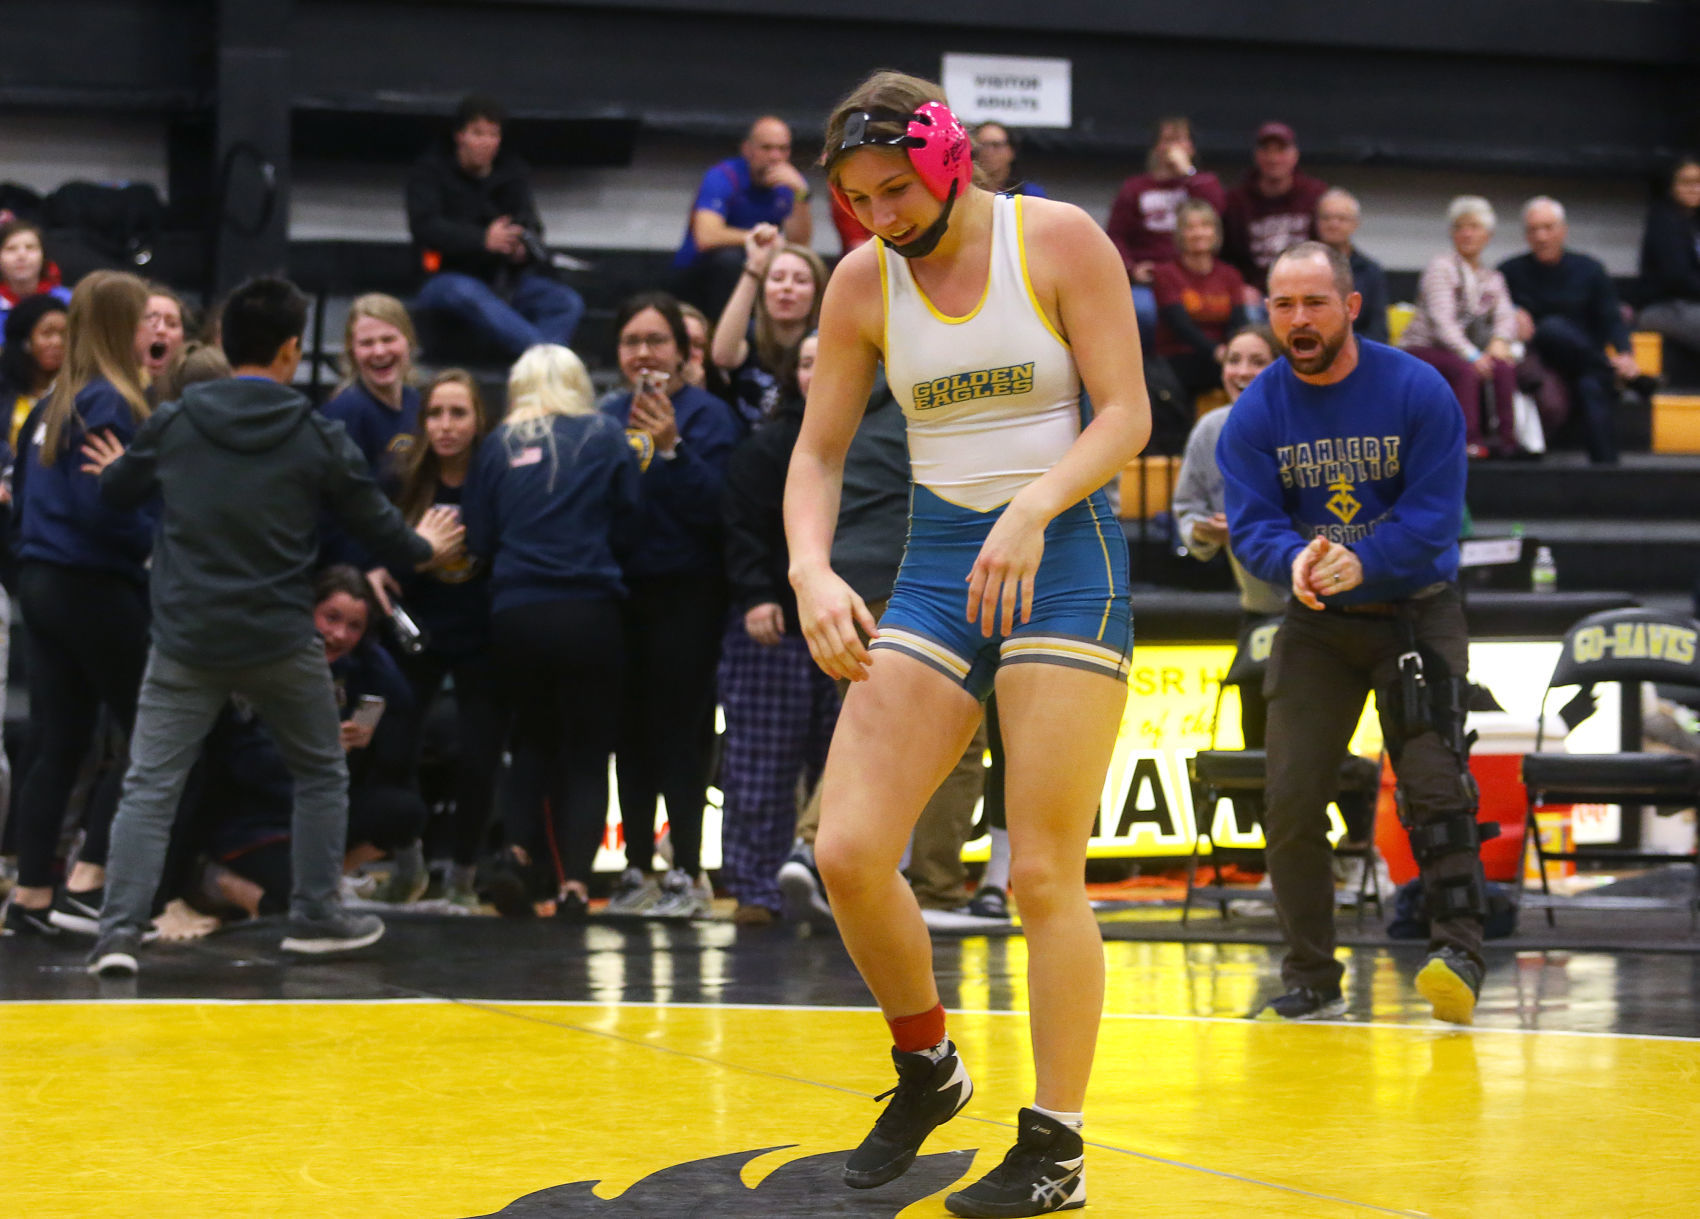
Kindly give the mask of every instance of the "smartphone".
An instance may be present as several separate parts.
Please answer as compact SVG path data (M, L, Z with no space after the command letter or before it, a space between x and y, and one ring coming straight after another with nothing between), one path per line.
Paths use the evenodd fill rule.
M367 694L361 696L354 711L349 718L349 722L353 723L368 731L375 731L385 710L386 702L382 696Z

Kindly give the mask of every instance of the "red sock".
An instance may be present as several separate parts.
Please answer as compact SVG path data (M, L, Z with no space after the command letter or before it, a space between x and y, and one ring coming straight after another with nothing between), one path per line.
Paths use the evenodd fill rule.
M929 1010L918 1014L887 1020L897 1049L904 1052L916 1053L935 1047L945 1038L946 1012L941 1002Z

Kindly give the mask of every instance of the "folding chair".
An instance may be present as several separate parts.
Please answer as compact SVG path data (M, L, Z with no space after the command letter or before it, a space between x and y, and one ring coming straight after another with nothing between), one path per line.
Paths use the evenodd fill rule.
M1214 823L1219 802L1225 797L1232 801L1237 828L1243 833L1252 829L1241 820L1245 808L1253 809L1253 823L1261 825L1262 800L1266 782L1267 753L1264 749L1216 750L1223 696L1229 686L1241 689L1263 680L1275 635L1280 625L1279 619L1251 625L1243 634L1233 662L1219 686L1213 715L1211 749L1197 752L1187 763L1193 796L1195 838L1188 866L1181 924L1186 927L1195 898L1216 901L1221 917L1227 917L1229 903L1238 900L1274 900L1270 887L1225 886L1220 880L1221 851L1245 848L1220 848L1215 840ZM1334 849L1338 857L1362 860L1357 900L1357 920L1361 925L1366 905L1373 900L1379 918L1383 912L1372 821L1370 833L1361 844L1344 840ZM1373 798L1379 787L1380 763L1349 754L1341 762L1339 796ZM1210 842L1214 884L1204 885L1196 883L1201 845Z
M1564 637L1562 651L1542 698L1534 752L1522 756L1521 772L1527 795L1524 849L1520 853L1520 875L1531 846L1537 862L1549 926L1556 925L1547 870L1548 861L1601 861L1611 863L1667 863L1685 859L1696 867L1694 895L1689 902L1691 934L1700 921L1700 847L1684 855L1620 849L1548 850L1539 838L1536 810L1554 804L1599 803L1626 805L1625 816L1638 816L1640 805L1657 805L1661 814L1700 805L1700 759L1680 754L1641 751L1641 684L1648 682L1700 687L1700 621L1644 608L1595 613L1574 624ZM1580 690L1558 713L1571 730L1594 714L1596 684L1618 684L1621 701L1621 752L1613 754L1542 753L1547 702L1555 688L1577 686ZM1573 899L1574 904L1586 906L1585 896Z

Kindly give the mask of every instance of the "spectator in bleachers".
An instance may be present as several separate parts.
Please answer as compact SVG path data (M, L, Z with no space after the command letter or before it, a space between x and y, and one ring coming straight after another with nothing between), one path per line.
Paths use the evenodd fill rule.
M221 379L232 375L229 363L221 350L198 339L187 341L172 357L157 382L157 402L175 401L188 385Z
M795 596L790 586L783 520L784 485L812 374L818 339L814 334L802 340L791 381L774 414L736 447L727 463L725 496L726 566L733 604L718 670L718 687L726 724L719 780L724 794L721 885L739 902L733 920L743 925L768 925L784 908L777 876L794 836L800 779L811 791L822 770L841 700L833 681L814 662L798 626Z
M533 197L529 167L516 154L501 148L506 112L495 99L474 94L462 100L456 115L451 146L434 146L415 164L406 186L409 227L428 277L416 300L417 307L444 313L500 346L512 359L538 343L570 344L585 308L577 292L554 279L542 244L543 225Z
M1041 198L1048 197L1044 189L1037 183L1026 180L1019 172L1017 165L1020 149L1020 136L998 122L984 122L974 127L972 134L974 163L984 176L988 188L998 193L1017 194Z
M720 399L683 381L689 341L677 301L666 293L648 292L629 298L615 315L619 369L631 389L602 408L625 428L642 464L643 512L639 542L623 564L629 596L623 604L627 653L617 772L627 862L609 905L615 913L691 913L709 896L701 870L701 836L712 741L715 673L727 608L720 519L725 464L742 431L735 415ZM657 796L665 799L674 860L658 891L649 877L655 849Z
M1336 187L1325 191L1318 202L1316 212L1317 239L1345 254L1352 269L1355 289L1363 300L1360 314L1354 322L1354 330L1359 336L1385 343L1389 341L1388 316L1388 292L1384 267L1357 248L1352 242L1361 219L1361 207L1356 197L1344 189Z
M417 343L413 326L403 302L385 294L373 293L360 296L351 305L344 331L343 380L336 393L320 407L326 417L341 422L366 459L375 478L385 487L392 489L415 441L419 421L420 395L414 384L414 355Z
M1131 282L1142 341L1147 351L1153 345L1159 310L1152 285L1156 266L1175 257L1176 212L1183 199L1204 199L1220 214L1226 208L1226 197L1217 175L1197 170L1189 120L1183 117L1168 117L1158 120L1145 172L1128 178L1119 190L1105 228L1121 255Z
M1270 267L1281 252L1297 243L1316 236L1316 208L1327 187L1323 182L1298 170L1299 150L1293 129L1283 122L1271 121L1260 125L1255 138L1254 165L1240 184L1229 191L1224 213L1225 257L1239 269L1260 305Z
M477 450L462 499L469 552L490 569L492 659L499 690L513 713L513 780L505 816L505 846L478 879L503 914L524 917L538 904L556 900L562 917L581 918L588 907L588 883L608 808L608 760L617 742L625 664L619 601L627 589L619 556L632 545L641 510L638 465L617 421L594 408L592 385L583 365L569 349L551 345L528 350L509 373L509 414ZM662 446L685 458L675 434ZM545 801L552 816L552 832L543 825Z
M1222 221L1213 207L1203 199L1187 199L1176 208L1176 259L1158 265L1152 282L1160 314L1154 352L1168 361L1183 386L1188 411L1198 395L1219 386L1222 374L1220 364L1227 335L1240 327L1245 320L1244 281L1237 270L1216 256L1222 245Z
M410 687L417 712L412 756L419 758L431 704L452 676L456 731L455 818L447 898L464 905L473 902L474 868L489 826L495 779L506 735L507 717L497 687L490 650L490 586L488 565L470 553L428 572L393 573L382 567L368 573L381 602L398 597L424 637L417 652L399 648L397 658ZM396 501L405 519L414 524L433 506L449 506L459 513L471 461L493 425L475 379L463 369L448 369L438 373L422 391L418 425L400 469Z
M1529 252L1507 259L1499 265L1517 312L1517 337L1528 345L1543 367L1564 381L1573 407L1579 407L1580 427L1590 459L1599 464L1618 460L1614 423L1618 378L1628 382L1638 375L1616 289L1604 266L1595 258L1566 249L1568 230L1563 205L1546 196L1536 196L1523 205L1523 221Z
M85 810L83 848L57 900L54 896L54 869L60 830L77 772L94 736L97 709L104 705L127 734L133 729L149 638L148 571L158 510L151 504L119 510L102 501L98 480L83 468L82 440L97 431L126 444L151 412L142 386L141 349L145 344L146 285L134 275L98 270L83 278L71 302L67 359L34 435L25 435L21 463L34 463L21 488L18 595L28 629L32 756L15 805L19 877L5 921L8 930L53 934L62 928L93 935L103 896L109 837L122 775L114 767Z
M1426 267L1419 282L1417 310L1401 336L1399 346L1435 367L1446 378L1464 413L1468 454L1473 457L1489 456L1489 431L1494 432L1490 450L1499 456L1513 456L1517 451L1513 398L1516 391L1516 373L1511 344L1516 340L1516 317L1509 290L1501 272L1482 265L1482 255L1493 234L1497 218L1486 198L1463 195L1452 200L1447 213L1454 251L1436 256Z
M71 291L61 283L59 268L46 256L41 228L26 220L14 219L0 225L0 318L23 299L42 293L49 294L68 304L71 298Z
M799 346L817 322L827 277L824 263L810 248L785 243L778 228L764 224L752 229L745 241L743 272L715 327L710 353L714 366L728 376L733 392L733 404L745 426L753 427L772 417L788 387L794 385Z
M807 247L812 239L812 219L808 204L810 190L801 172L791 163L792 137L789 127L777 117L765 116L753 122L737 155L713 166L705 173L691 207L684 238L673 262L681 297L702 309L710 318L718 318L743 274L745 238L760 224L769 224L781 229L787 242Z
M844 459L842 495L831 551L831 563L878 619L890 598L904 553L912 475L904 415L887 384L883 368L877 372L867 405ZM992 781L984 762L989 742L989 709L961 757L928 801L916 825L905 875L922 911L951 911L961 908L968 874L960 856L983 793L991 793ZM796 839L777 876L789 919L831 922L832 915L812 853L820 818L821 791L818 784L797 817ZM994 825L992 855L986 878L1001 890L994 896L982 890L970 907L975 915L997 917L1008 881L1007 866L1000 878L991 871L999 857L999 832ZM849 679L838 679L837 688L841 700L850 687Z
M4 322L4 347L0 349L0 408L5 410L7 423L6 438L14 453L19 449L19 432L34 406L52 385L64 362L67 342L67 305L55 295L43 293L25 298L7 313Z
M427 882L421 839L429 813L417 789L414 752L416 704L408 683L391 655L370 637L380 611L367 578L353 566L335 565L319 572L315 581L314 625L325 645L341 722L340 737L348 768L348 815L344 867L345 873L389 855L395 862L385 898L406 903L420 898ZM377 714L376 725L366 716Z
M702 311L687 302L678 302L685 323L690 350L683 376L685 383L706 390L729 406L735 406L735 392L726 372L715 366L709 356L713 324ZM616 390L608 399L618 395Z
M1700 158L1685 155L1673 167L1668 192L1650 207L1640 251L1640 272L1643 306L1637 322L1642 328L1655 331L1686 349L1691 355L1700 356Z
M1231 542L1225 507L1224 481L1216 459L1216 445L1233 403L1262 370L1277 358L1274 336L1267 326L1261 324L1239 330L1228 341L1223 359L1221 383L1230 403L1202 416L1189 437L1174 493L1173 512L1184 548L1193 558L1206 563ZM1290 591L1264 581L1246 571L1228 547L1228 558L1239 592L1243 629L1258 619L1283 613ZM1250 685L1240 687L1242 733L1245 748L1263 748L1267 715L1261 689Z
M149 293L144 316L144 325L149 331L147 344L143 353L143 366L154 405L165 400L159 396L157 386L174 356L183 348L186 333L187 309L181 297L167 286L151 282L148 286Z

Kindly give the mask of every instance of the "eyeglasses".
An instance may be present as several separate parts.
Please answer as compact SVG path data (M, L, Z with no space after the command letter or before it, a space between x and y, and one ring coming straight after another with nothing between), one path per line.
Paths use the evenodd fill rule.
M976 148L990 150L1001 150L1009 148L1010 144L1008 140L1002 140L989 139L985 140L976 140Z
M641 335L633 334L621 336L618 345L622 351L636 351L645 349L660 350L674 344L675 340L671 334L655 334Z

